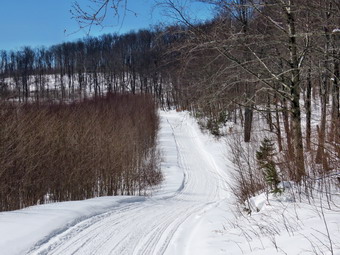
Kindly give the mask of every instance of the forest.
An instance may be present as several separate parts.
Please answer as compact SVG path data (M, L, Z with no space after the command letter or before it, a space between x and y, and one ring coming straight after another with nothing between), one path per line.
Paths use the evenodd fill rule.
M43 202L46 195L55 201L94 197L101 195L143 193L146 187L159 183L162 178L157 167L157 152L155 148L158 122L156 108L188 110L198 119L202 126L217 137L227 137L234 156L235 167L233 192L241 203L265 188L269 192L279 192L278 182L293 181L304 192L312 194L320 179L324 184L323 189L340 183L338 172L340 167L340 112L339 107L340 75L340 3L336 0L272 0L268 1L236 0L230 1L200 0L214 7L216 13L212 21L192 22L174 1L164 1L167 8L177 15L177 23L167 27L158 27L120 35L114 34L92 37L48 47L25 47L18 51L0 51L1 142L0 153L0 210L9 210ZM124 150L110 150L111 143L105 141L112 134L119 139L114 141ZM31 179L43 179L36 193L31 190ZM42 145L49 146L51 139L61 139L48 154ZM98 148L92 154L88 138L81 137L85 132ZM44 180L56 174L62 179L47 185ZM91 166L103 165L94 174ZM122 136L139 141L128 143ZM69 163L59 158L72 158ZM119 135L122 130L133 133ZM112 160L121 166L111 166ZM97 132L100 126L107 130ZM145 167L150 173L141 173ZM10 206L10 201L16 201L16 205ZM145 124L143 115L149 120ZM104 113L98 118L97 112ZM80 164L72 163L73 159Z
M129 95L109 94L99 100L88 99L81 102L67 104L26 104L22 106L1 104L0 123L0 163L1 167L0 210L13 210L38 204L72 200L79 200L101 196L124 195L144 195L151 186L159 184L162 179L162 175L159 168L159 155L155 145L157 137L158 123L157 109L149 95Z

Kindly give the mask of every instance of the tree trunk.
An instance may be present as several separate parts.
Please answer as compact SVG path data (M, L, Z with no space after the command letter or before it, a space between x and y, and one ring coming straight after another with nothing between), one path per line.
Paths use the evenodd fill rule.
M289 42L290 64L292 70L291 73L291 82L290 86L291 102L291 116L293 136L293 144L295 155L295 181L300 182L305 174L304 154L301 124L300 97L300 73L299 66L298 47L296 39L295 19L294 14L291 9L293 6L292 1L289 1L288 7L286 8L287 12L287 18L289 30Z
M267 100L267 110L266 108L267 112L266 117L268 125L270 132L273 132L273 123L271 109L271 98L269 94L268 93Z
M283 100L282 105L282 110L284 129L286 134L286 138L288 154L290 159L293 159L294 157L294 149L292 143L292 136L290 127L289 122L289 117L286 100Z
M253 109L252 111L251 107L245 107L244 118L244 142L250 142L251 134L252 125L253 113Z
M275 97L275 112L276 124L276 128L277 138L278 142L279 152L281 152L283 148L282 143L282 137L281 132L280 119L278 107L278 101L276 95Z
M306 148L308 151L311 150L311 91L312 87L311 76L311 68L309 68L308 71L307 81L306 88L306 99L305 103L306 117Z
M326 40L325 47L324 57L322 69L322 82L320 88L321 113L320 128L318 146L316 158L315 160L317 164L320 164L324 162L324 149L325 145L326 127L326 119L327 109L328 95L329 81L330 79L328 71L329 69L329 62L330 58L329 54L330 42L330 36L328 27L324 27L325 37Z
M332 37L333 41L333 53L332 51L333 58L333 76L332 103L332 128L331 132L332 136L332 141L335 141L335 145L340 143L340 127L339 129L340 121L340 108L339 110L340 105L339 100L340 92L339 83L340 71L339 50L337 44L338 46L339 36L340 38L339 32L335 32Z

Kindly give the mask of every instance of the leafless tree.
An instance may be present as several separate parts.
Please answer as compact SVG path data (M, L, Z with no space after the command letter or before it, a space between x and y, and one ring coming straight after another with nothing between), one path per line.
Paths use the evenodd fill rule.
M89 5L82 5L77 1L75 1L72 7L71 12L72 16L78 23L80 29L86 29L89 34L94 26L98 26L103 27L105 19L109 16L117 18L119 20L120 18L124 19L126 12L131 12L135 14L133 11L128 8L128 0L89 0Z

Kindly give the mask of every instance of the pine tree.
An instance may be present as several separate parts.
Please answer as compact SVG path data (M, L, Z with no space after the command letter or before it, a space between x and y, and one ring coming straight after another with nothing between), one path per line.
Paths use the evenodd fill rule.
M270 139L266 138L265 137L261 144L259 149L260 150L256 152L256 156L259 167L259 169L263 171L264 178L266 182L270 187L272 193L277 194L277 193L281 193L282 191L278 186L280 182L280 179L277 172L275 163L273 159L274 155L275 155L274 150L274 144Z

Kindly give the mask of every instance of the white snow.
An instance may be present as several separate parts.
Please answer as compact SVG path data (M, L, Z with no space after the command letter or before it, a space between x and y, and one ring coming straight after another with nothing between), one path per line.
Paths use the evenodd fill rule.
M142 197L111 197L103 197L81 201L77 201L47 204L30 207L20 210L9 212L4 212L0 213L0 254L25 254L26 251L38 242L43 242L53 236L64 231L82 221L105 212L107 212L125 203L143 201Z
M153 191L153 195L148 197L105 197L79 201L56 203L34 206L21 210L0 213L0 254L8 255L17 254L169 254L259 254L263 255L280 254L331 254L327 251L329 235L333 243L334 254L340 254L340 211L322 209L312 204L288 201L271 196L260 195L251 199L253 205L259 212L241 216L234 213L236 211L235 202L228 188L228 174L233 166L227 159L227 147L225 141L215 139L207 134L202 134L195 120L187 112L161 112L161 127L159 137L159 145L162 151L162 161L161 165L165 180L162 186ZM326 218L330 235L327 234L324 218Z
M256 254L260 255L281 254L340 254L340 211L333 206L332 211L328 209L326 204L320 203L321 199L317 198L309 204L307 201L297 202L283 202L286 200L285 196L277 198L270 195L268 200L260 212L255 212L251 215L245 215L230 223L223 231L222 235L225 240L229 240L229 244L225 245L231 254Z

